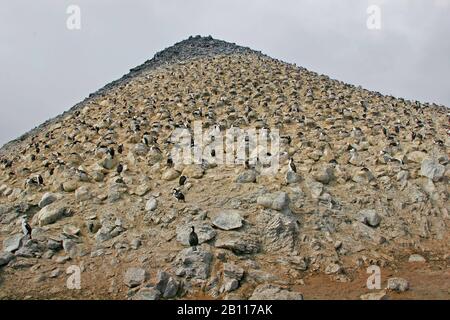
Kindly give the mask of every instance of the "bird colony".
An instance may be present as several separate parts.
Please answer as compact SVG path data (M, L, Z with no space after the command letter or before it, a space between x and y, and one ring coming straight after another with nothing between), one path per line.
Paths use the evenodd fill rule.
M338 283L352 281L354 272L372 265L392 268L412 254L429 259L448 260L449 244L449 115L447 107L397 98L366 90L269 57L252 50L207 37L191 37L161 52L123 78L108 85L59 117L51 120L3 147L0 153L0 266L0 298L62 298L165 299L195 298L234 299L303 299L301 284L312 274L325 274ZM279 153L265 156L279 158L279 170L273 175L263 174L264 166L260 158L238 164L216 164L214 154L198 163L177 163L171 157L173 131L180 128L191 130L196 120L205 128L263 128L280 133ZM81 290L69 290L66 285L66 269L74 265L80 268Z

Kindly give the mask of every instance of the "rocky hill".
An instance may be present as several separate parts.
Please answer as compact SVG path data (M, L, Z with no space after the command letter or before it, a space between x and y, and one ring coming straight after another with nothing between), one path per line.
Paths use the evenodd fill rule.
M310 277L326 275L334 283L351 283L370 265L377 265L391 274L407 261L433 263L438 275L448 280L449 244L449 116L447 107L401 99L362 89L269 57L253 50L207 37L196 36L178 43L93 94L67 112L34 129L1 149L0 198L0 239L3 243L0 259L0 298L212 299L302 299ZM172 158L172 149L177 146L172 133L184 129L191 133L195 122L200 122L204 129L256 128L279 134L279 152L265 154L248 162L221 163L213 152L196 163L179 163ZM72 266L80 267L81 290L67 289L68 269ZM265 174L266 162L276 158L281 164L275 174ZM402 291L405 287L402 278L389 279L388 288ZM192 140L192 146L213 149L216 139L203 139L202 143ZM190 247L188 237L193 225L200 244ZM32 228L32 236L24 235L21 225L23 218ZM174 187L186 198L183 202L173 196ZM181 176L187 177L185 184L180 183ZM295 171L288 164L291 157Z

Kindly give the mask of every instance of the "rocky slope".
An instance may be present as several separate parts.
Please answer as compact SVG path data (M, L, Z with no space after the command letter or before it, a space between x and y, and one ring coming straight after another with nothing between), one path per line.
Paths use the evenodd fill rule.
M362 89L274 59L252 50L207 37L192 37L163 51L122 78L104 87L62 115L51 120L1 148L0 203L0 239L4 244L0 256L0 292L2 298L66 298L159 299L186 298L300 299L304 279L311 274L327 274L333 281L352 282L354 272L373 264L392 269L411 254L421 254L410 258L438 262L448 271L449 231L449 115L445 106L409 101ZM249 166L214 164L214 156L201 164L170 164L171 134L176 128L190 128L195 121L201 121L205 128L267 128L281 131L280 168L276 175L264 175L258 162ZM81 269L81 290L69 290L66 286L67 268L74 265ZM194 225L201 244L196 248L189 247L188 235ZM31 238L22 235L20 218L24 216L33 229ZM177 186L185 196L185 202L180 202L171 195ZM288 171L288 160L291 156L297 168L297 174ZM187 177L186 185L178 187L181 174ZM42 176L43 185L32 179Z

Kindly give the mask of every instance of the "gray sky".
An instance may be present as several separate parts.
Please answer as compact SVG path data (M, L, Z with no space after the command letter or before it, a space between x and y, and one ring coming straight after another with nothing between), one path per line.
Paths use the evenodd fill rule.
M155 53L191 35L208 35L259 50L271 56L347 82L387 94L425 102L434 102L450 106L450 0L246 0L130 0L126 1L114 0L1 0L0 9L0 146L48 119L61 113L107 83L120 77L133 67L152 57ZM81 8L81 30L70 30L66 27L67 7L73 3ZM369 30L366 24L369 14L365 11L373 3L381 8L381 30Z

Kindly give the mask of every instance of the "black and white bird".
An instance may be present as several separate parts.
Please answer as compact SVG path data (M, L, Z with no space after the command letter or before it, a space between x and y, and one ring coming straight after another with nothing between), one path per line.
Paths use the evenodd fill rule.
M118 146L118 153L121 154L123 153L123 145L122 144Z
M181 177L180 175L179 181L179 185L181 186L185 185L186 181L187 181L187 177L183 175Z
M185 197L183 193L177 189L173 189L173 196L178 200L176 201L180 201L185 202Z
M191 228L192 230L189 235L189 243L192 248L193 246L193 251L196 251L196 247L198 244L199 243L197 234L195 233L195 229L193 225Z
M297 170L292 157L291 159L290 157L289 161L288 170L293 171L291 172L297 173Z
M40 174L36 177L38 184L39 185L44 185L44 181L42 176Z
M21 224L22 230L24 235L29 237L31 239L32 228L30 226L26 221L25 217L22 217Z

